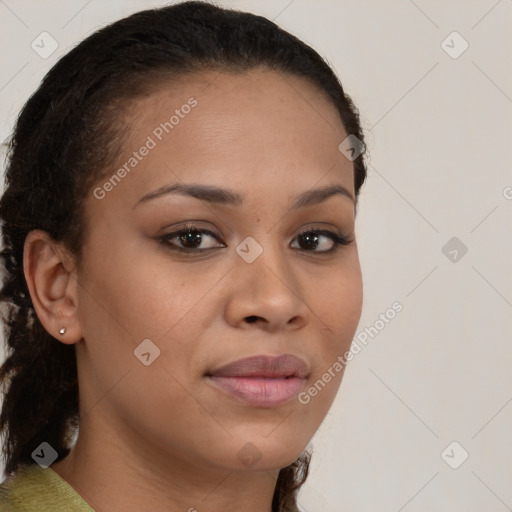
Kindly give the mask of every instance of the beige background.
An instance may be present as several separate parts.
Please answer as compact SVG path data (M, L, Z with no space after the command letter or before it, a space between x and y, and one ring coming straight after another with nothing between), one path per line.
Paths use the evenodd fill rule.
M304 512L371 512L380 511L499 512L512 509L512 445L509 441L512 424L512 267L512 175L511 171L512 83L512 1L342 0L236 0L220 3L264 15L308 42L329 60L360 109L370 149L369 176L362 192L357 220L358 241L364 278L364 306L358 334L377 324L372 337L350 364L334 406L313 441L314 452L310 477L299 498ZM48 69L70 47L98 27L140 9L165 2L79 0L53 1L1 0L0 4L1 70L1 141L9 135L18 111ZM31 43L42 31L48 31L60 46L45 60L32 50ZM382 329L375 321L397 300L404 309ZM447 464L457 465L466 450L470 457L455 470ZM459 245L442 249L453 236ZM468 248L462 257L461 244Z

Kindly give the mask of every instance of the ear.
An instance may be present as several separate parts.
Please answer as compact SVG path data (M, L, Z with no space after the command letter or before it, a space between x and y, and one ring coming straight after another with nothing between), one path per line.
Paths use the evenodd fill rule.
M38 318L48 333L58 340L66 344L73 344L82 339L82 332L78 316L78 284L74 259L67 249L52 239L47 232L40 230L32 230L27 236L24 246L23 262L24 274L33 304ZM64 327L66 330L64 334L60 334L59 330Z

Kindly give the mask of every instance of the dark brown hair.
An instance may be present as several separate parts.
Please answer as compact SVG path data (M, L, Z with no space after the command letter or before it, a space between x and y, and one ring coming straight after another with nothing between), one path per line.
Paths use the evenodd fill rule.
M7 357L0 369L0 383L4 397L0 420L6 476L14 474L22 464L33 464L31 453L44 440L54 447L60 460L67 456L79 419L78 384L75 346L59 342L46 331L35 313L23 272L23 249L27 234L34 229L44 230L56 241L64 243L80 263L86 228L84 220L84 201L94 185L105 176L123 142L122 115L127 101L155 89L155 84L201 70L241 72L260 67L307 79L329 98L338 111L346 132L356 137L365 147L358 112L331 68L313 49L266 18L197 1L190 1L152 10L141 11L107 26L90 35L57 62L22 109L9 144L4 193L0 200L0 213L2 240L3 285L0 292ZM280 470L272 504L273 512L297 511L296 493L307 477L311 453L305 451L294 463ZM364 150L353 162L356 198L366 177Z

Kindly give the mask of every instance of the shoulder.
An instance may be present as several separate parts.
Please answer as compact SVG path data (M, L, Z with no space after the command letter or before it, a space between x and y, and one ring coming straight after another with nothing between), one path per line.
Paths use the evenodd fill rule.
M51 510L56 512L65 511L95 512L74 489L51 468L44 469L37 464L20 466L17 472L0 484L0 512L34 512L46 510Z

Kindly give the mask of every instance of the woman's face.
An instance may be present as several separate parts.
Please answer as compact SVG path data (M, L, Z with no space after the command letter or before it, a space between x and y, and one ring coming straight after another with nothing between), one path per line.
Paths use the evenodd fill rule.
M89 231L78 275L78 313L83 338L77 345L83 433L123 459L150 458L154 464L236 470L281 468L290 463L303 451L329 410L339 386L342 372L338 372L309 400L299 399L349 348L360 317L362 302L362 282L356 242L338 246L325 231L354 240L353 164L337 148L347 136L334 106L314 87L300 78L262 70L241 74L210 72L187 77L133 103L122 120L128 128L124 148L107 179L98 183L87 199L86 210ZM217 368L240 359L260 355L271 356L291 354L306 362L307 378L294 377L295 393L289 398L282 379L229 380L241 394L225 392L217 383L229 381L207 377ZM200 198L176 190L150 198L151 193L178 184L229 189L229 193L211 193ZM338 192L324 196L314 195L297 206L298 197L328 186L339 186ZM182 236L167 236L192 224L196 230ZM231 202L231 194L236 194L241 200Z

